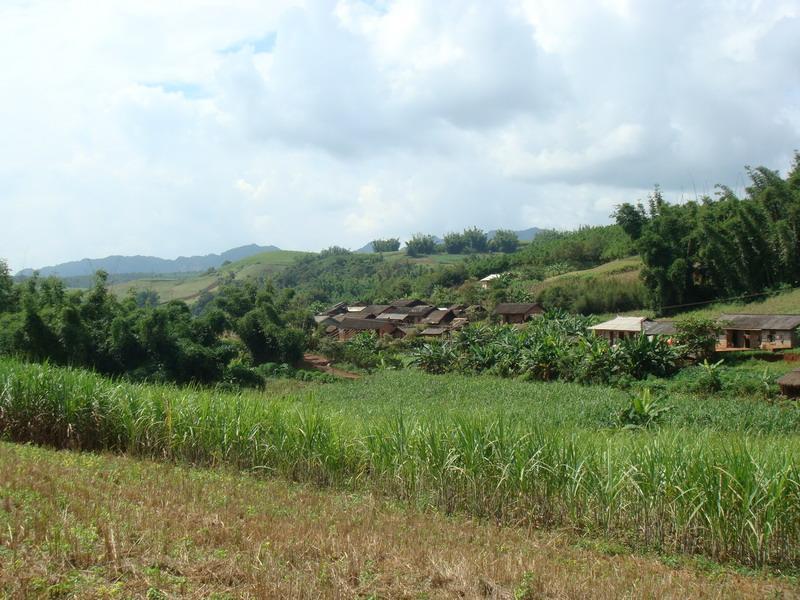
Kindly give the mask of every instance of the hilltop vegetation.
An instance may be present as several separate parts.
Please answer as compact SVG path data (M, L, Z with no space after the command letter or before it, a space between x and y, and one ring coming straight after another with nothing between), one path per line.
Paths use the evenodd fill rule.
M793 166L784 180L777 172L761 167L746 169L751 182L741 199L729 187L720 185L716 198L706 197L680 205L666 204L658 188L650 197L646 206L627 203L620 206L616 214L617 222L635 242L644 264L642 275L652 306L657 310L670 310L686 304L761 292L783 286L794 287L800 283L800 153L796 153Z

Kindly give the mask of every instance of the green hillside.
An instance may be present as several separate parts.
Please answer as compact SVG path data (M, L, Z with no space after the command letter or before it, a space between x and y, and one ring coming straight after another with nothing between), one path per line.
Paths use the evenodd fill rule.
M800 288L793 290L774 294L754 297L751 301L725 302L694 308L688 307L686 312L695 316L713 318L725 313L764 314L800 314Z
M212 292L224 282L230 280L258 279L277 274L289 266L299 257L309 254L305 252L281 250L262 253L225 265L215 271L184 277L161 277L143 278L112 285L111 290L118 296L125 296L130 290L139 291L152 290L158 294L161 301L181 300L190 303L196 299L204 291Z

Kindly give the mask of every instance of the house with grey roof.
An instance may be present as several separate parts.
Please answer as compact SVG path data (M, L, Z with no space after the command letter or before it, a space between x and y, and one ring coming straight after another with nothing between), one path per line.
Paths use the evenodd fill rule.
M655 321L642 316L618 316L611 320L589 327L594 333L605 338L613 344L623 339L638 336L643 334L649 337L656 336L674 336L677 332L673 321Z
M771 350L790 349L798 346L798 328L800 328L800 315L788 315L722 314L719 320L723 329L717 348L721 350L748 349L760 349Z

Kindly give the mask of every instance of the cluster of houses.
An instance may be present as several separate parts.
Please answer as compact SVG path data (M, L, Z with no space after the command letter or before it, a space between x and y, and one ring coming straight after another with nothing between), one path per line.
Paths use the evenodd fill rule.
M486 310L478 305L471 306L459 305L444 307L436 307L417 299L398 299L386 304L353 304L339 303L314 317L317 324L324 327L327 335L344 342L362 331L374 331L380 336L401 338L411 334L434 338L445 336L464 327L473 319L484 319L487 315ZM723 314L719 319L721 331L716 347L717 351L730 351L754 349L777 350L796 348L800 345L800 315ZM607 338L612 344L627 338L641 335L673 337L677 332L674 322L667 320L659 321L637 316L618 316L613 319L590 327L595 334ZM544 313L544 309L537 303L502 303L495 306L494 313L501 322L508 324L522 324ZM783 376L778 382L785 396L800 397L800 368Z
M317 324L325 327L325 333L342 341L346 340L363 331L374 331L380 336L401 338L411 334L415 334L433 338L445 336L467 325L471 319L481 319L487 315L486 310L479 305L470 306L460 305L445 307L436 307L417 299L396 299L387 304L353 304L339 303L314 317ZM544 312L543 308L537 303L504 303L496 306L494 312L503 323L522 323Z
M716 349L720 351L729 351L751 349L773 350L790 349L798 346L798 328L800 328L800 315L764 315L742 314L722 314L719 319L721 330ZM677 332L673 321L656 321L643 317L618 316L612 320L590 327L596 334L604 336L613 343L625 338L642 334L649 336L673 336Z
M353 304L339 303L314 317L317 324L324 326L326 334L344 341L363 331L373 331L382 336L401 338L412 333L428 337L440 337L462 328L473 319L481 319L487 316L485 309L478 305L471 306L461 305L437 307L417 299L398 299L385 304ZM800 315L723 314L719 320L722 332L717 343L717 351L728 351L750 349L775 350L796 348L800 343ZM673 337L677 332L673 321L658 321L638 316L618 316L614 319L589 327L592 331L614 343L626 338L640 335ZM494 313L501 322L508 324L521 324L545 312L539 303L502 303L495 306Z

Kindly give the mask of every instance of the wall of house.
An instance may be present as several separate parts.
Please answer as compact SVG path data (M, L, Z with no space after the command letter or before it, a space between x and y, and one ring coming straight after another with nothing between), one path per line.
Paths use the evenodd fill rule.
M789 348L794 348L798 346L798 335L797 330L751 330L749 331L728 329L719 338L719 347L726 348L770 348L774 349Z

